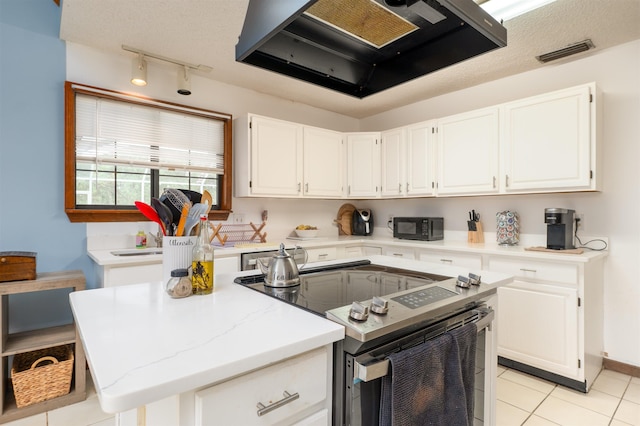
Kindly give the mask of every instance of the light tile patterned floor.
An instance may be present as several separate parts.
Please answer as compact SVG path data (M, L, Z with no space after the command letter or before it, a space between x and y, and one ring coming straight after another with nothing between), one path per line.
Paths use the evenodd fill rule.
M497 426L578 426L601 425L622 426L629 425L640 426L640 379L608 370L602 371L587 394L581 393L517 371L503 368L499 366L497 384Z
M640 426L640 378L635 378L608 370L603 370L597 378L588 394L584 394L517 371L503 368L499 366L497 382L497 426L587 426L591 425L626 426L631 425ZM6 424L10 426L115 426L114 416L101 411L92 383L89 375L87 399L83 402ZM153 425L157 426L175 426L173 425Z

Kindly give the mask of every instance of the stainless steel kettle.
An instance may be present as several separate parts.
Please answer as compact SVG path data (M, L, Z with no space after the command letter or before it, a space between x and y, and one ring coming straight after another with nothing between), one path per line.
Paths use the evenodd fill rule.
M304 262L301 268L307 263L308 257L306 250L301 247L296 247L292 256L285 251L285 245L281 243L278 253L271 258L268 264L265 264L262 259L258 259L257 263L265 277L265 285L272 287L292 287L300 284L299 271L298 267L295 261L294 257L298 250L304 251Z

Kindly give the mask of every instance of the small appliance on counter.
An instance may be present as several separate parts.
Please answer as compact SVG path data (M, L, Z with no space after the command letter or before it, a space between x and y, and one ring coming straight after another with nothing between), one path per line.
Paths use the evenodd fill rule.
M356 235L367 236L372 234L374 224L373 219L373 215L370 209L355 209L353 213L352 226L352 235Z
M560 250L574 249L573 241L575 221L575 210L559 208L545 208L545 222L547 225L547 249Z
M443 240L444 234L444 219L441 217L393 217L393 238L428 241Z

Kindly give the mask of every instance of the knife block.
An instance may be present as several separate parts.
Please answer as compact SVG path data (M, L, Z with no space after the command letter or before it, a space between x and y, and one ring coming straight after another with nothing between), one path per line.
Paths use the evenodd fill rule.
M480 221L476 221L478 222L475 222L476 227L476 231L468 231L468 242L471 243L484 243L484 237L482 224Z

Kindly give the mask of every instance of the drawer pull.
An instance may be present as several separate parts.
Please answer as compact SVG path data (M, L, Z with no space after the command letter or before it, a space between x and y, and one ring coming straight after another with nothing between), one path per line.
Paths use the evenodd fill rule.
M401 253L393 253L393 256L399 257L403 257L403 254Z
M524 272L530 272L535 273L538 271L534 269L530 269L522 268L520 270Z
M262 403L258 402L257 407L258 408L257 413L258 417L266 414L299 398L299 393L290 394L285 390L283 393L284 398L271 404L267 406L263 405Z
M328 253L322 253L324 254L320 254L319 253L318 258L327 257L328 255Z
M440 259L441 262L446 263L453 263L453 260L449 259Z

